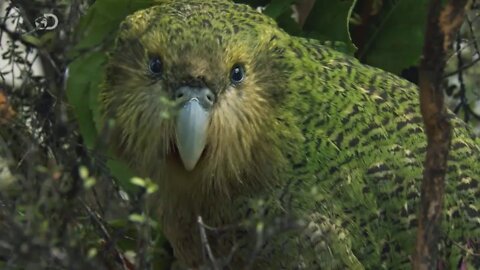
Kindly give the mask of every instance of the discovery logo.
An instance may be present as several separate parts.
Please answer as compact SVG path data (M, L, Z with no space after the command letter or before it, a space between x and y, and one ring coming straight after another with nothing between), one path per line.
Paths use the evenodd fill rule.
M58 17L54 14L50 13L46 13L41 16L35 19L35 24L36 30L54 30L58 25Z

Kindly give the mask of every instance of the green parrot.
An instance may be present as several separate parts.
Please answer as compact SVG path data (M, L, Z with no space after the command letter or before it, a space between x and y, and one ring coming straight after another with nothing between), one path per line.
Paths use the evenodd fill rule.
M188 268L249 269L408 269L415 241L419 195L426 145L417 86L392 74L363 64L314 40L291 36L278 27L274 20L245 5L223 0L177 0L157 2L154 6L131 14L122 22L107 64L99 98L102 123L111 123L109 146L118 158L127 163L138 175L151 178L160 186L154 206L161 227L180 263ZM480 258L474 244L480 239L480 148L467 125L449 112L454 131L449 159L440 249L441 263L448 270L459 265L480 268Z

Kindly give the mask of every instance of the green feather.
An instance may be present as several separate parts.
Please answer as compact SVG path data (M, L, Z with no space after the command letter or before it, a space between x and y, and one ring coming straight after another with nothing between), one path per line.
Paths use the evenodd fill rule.
M248 265L258 269L402 269L409 268L414 243L420 187L426 143L419 106L417 86L382 70L367 66L316 41L290 36L276 26L273 20L246 6L224 1L181 0L177 1L159 1L157 6L135 13L123 23L115 49L110 57L100 103L104 120L111 117L117 121L111 144L120 157L139 173L150 177L159 183L159 217L165 234L172 244L176 257L191 268L209 263L203 259L197 220L199 214L206 224L217 228L214 234L208 230L209 244L216 257L236 270ZM441 255L448 269L453 269L463 256L473 267L480 267L480 258L466 254L468 241L479 239L480 231L479 146L467 125L450 113L454 130L448 170L441 241ZM186 76L201 73L204 82L218 97L212 115L210 137L203 157L193 172L186 172L179 161L173 141L175 131L170 120L159 117L163 111L171 108L163 103ZM147 76L148 56L160 55L164 62L164 73L161 79L154 81ZM232 86L228 79L230 66L239 61L246 67L246 78L240 85Z

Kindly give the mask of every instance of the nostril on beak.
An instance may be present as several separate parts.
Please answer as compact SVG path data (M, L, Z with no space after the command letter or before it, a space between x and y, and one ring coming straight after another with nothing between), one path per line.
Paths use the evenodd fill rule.
M184 91L185 90L182 89L178 90L175 94L175 99L180 99L184 97Z
M203 90L202 88L202 97L211 107L215 101L215 96L213 92L209 89L208 88L204 88Z
M214 99L214 98L213 94L209 93L208 94L207 92L206 97L208 101L213 103Z
M205 88L199 88L186 86L182 86L175 91L172 98L181 102L186 102L194 99L198 101L205 108L211 108L216 101L216 97L215 93L208 88L204 87Z

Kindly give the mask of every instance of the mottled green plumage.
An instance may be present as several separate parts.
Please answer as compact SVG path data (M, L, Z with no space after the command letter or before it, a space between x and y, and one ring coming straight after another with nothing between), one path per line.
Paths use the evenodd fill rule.
M159 1L157 6L133 14L123 23L107 68L107 78L100 96L104 119L111 118L116 121L111 142L120 158L128 162L140 175L152 177L160 186L157 205L160 223L178 258L188 266L210 265L203 256L196 216L201 216L206 224L220 229L215 232L207 231L210 246L216 258L227 258L228 267L239 269L248 264L255 269L347 269L404 269L409 267L415 237L416 217L426 142L418 101L418 87L382 70L360 64L357 60L321 45L316 41L290 36L276 26L273 20L246 6L223 1L182 0L178 1ZM480 236L480 200L479 173L480 149L463 122L451 114L454 131L447 178L441 254L447 270L457 266L462 257L471 264L480 267L479 256L466 255L467 244ZM162 117L167 109L166 102L178 87L197 84L208 87L216 96L209 123L205 150L193 171L185 171L175 143L175 110L168 120ZM230 70L237 62L245 66L245 80L234 86L229 79ZM154 78L147 70L152 55L162 58L162 75Z

